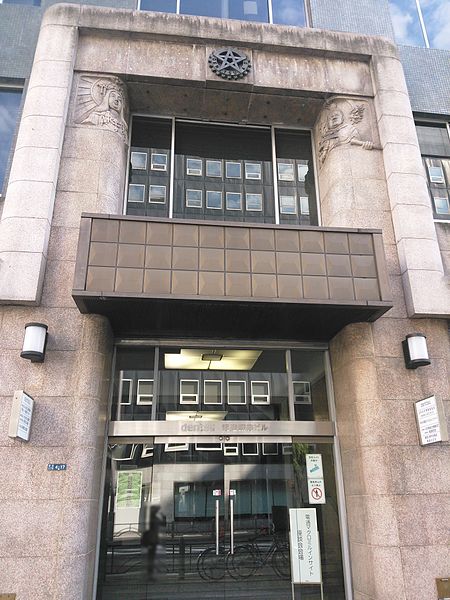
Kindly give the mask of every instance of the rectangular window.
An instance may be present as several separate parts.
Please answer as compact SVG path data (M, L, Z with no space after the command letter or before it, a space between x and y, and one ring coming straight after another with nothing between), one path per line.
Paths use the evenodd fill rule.
M206 176L209 177L216 177L221 178L222 176L222 162L218 160L207 160L206 163Z
M281 181L294 181L294 165L290 163L285 163L279 162L278 165L278 179Z
M145 200L145 185L141 184L129 184L128 189L128 202L136 202L143 203Z
M212 443L198 442L200 443L195 443L195 450L198 451L222 451L222 443Z
M150 185L149 194L149 202L152 203L164 204L166 201L166 186L154 185Z
M218 191L212 191L208 190L206 193L206 208L211 209L222 209L222 192Z
M199 380L180 380L180 404L188 404L195 405L199 403Z
M12 142L18 119L20 103L21 103L22 90L4 89L0 88L0 178L0 197L4 186L4 180L6 173L6 169Z
M300 211L301 215L306 215L307 217L310 213L309 206L309 198L307 197L302 196L301 198L300 196Z
M226 209L229 210L242 210L242 195L241 193L233 192L227 192L226 195Z
M305 6L303 0L272 0L272 5L273 23L301 27L305 26L306 24Z
M270 389L268 381L251 381L251 402L253 405L264 404L270 404Z
M222 380L204 380L204 405L222 405Z
M450 215L449 199L447 195L443 195L441 191L441 195L434 195L433 198L436 213L442 215Z
M154 381L151 379L138 379L137 384L137 405L151 405L153 402L153 387Z
M146 170L147 168L147 153L145 152L131 152L131 165L133 170Z
M288 214L295 215L297 214L297 208L296 197L292 195L280 195L280 212L284 214Z
M428 171L431 184L432 183L436 183L441 184L445 182L444 175L443 171L441 166L433 166L429 165L428 167Z
M186 207L195 208L202 208L203 203L202 198L202 190L186 189Z
M255 180L261 180L262 177L261 172L261 164L257 163L252 163L246 162L245 165L245 177L246 179Z
M262 451L263 455L270 456L274 456L278 455L278 444L276 443L263 443L262 446Z
M259 444L257 443L243 443L242 446L242 455L245 456L255 456L259 455Z
M152 153L151 156L151 169L153 170L165 172L167 171L168 159L168 158L167 154L163 153Z
M298 181L301 182L305 182L305 179L309 169L309 166L306 164L298 164L297 167L297 171Z
M192 176L202 176L202 160L200 159L187 158L186 161L186 174Z
M166 443L165 446L164 451L167 452L179 452L188 451L189 449L189 444L187 443Z
M241 172L241 163L237 162L226 161L226 178L231 178L240 179L242 175Z
M311 395L310 382L306 381L293 381L294 395L294 404L311 404Z
M227 400L228 404L233 405L242 405L246 404L246 382L242 380L238 381L227 381Z
M239 447L237 443L233 444L227 443L229 444L224 444L223 449L224 456L238 456L239 454Z
M119 404L124 405L131 405L132 401L133 385L133 380L126 378L121 378L119 385Z
M262 211L263 209L262 194L252 193L247 193L246 196L246 210L249 211Z
M140 0L139 9L144 10L161 12L172 13L177 13L177 0Z

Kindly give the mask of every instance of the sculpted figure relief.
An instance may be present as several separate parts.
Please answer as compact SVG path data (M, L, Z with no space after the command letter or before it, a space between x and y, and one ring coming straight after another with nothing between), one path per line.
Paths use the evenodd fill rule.
M365 108L365 104L359 104L348 99L334 99L326 104L319 130L320 134L319 139L319 161L322 166L330 151L336 147L349 144L359 146L363 149L367 150L371 150L374 146L372 141L363 139L359 129L356 125L363 120Z
M126 88L120 79L116 77L95 77L82 75L79 82L77 94L77 102L75 120L76 124L84 124L93 125L109 131L117 132L123 139L126 143L128 139L128 125L126 120L127 110L127 99Z

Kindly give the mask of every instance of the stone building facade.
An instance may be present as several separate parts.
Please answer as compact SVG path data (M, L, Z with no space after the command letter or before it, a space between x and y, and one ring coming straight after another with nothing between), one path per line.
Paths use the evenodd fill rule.
M14 151L0 227L1 402L0 449L5 470L1 504L0 593L17 593L17 600L116 598L110 591L96 597L105 570L101 554L107 527L103 512L107 432L112 444L133 444L131 429L110 415L116 342L192 345L231 347L321 348L325 352L329 413L326 420L316 416L312 429L291 415L280 435L314 443L322 430L334 439L336 501L342 560L342 596L324 595L357 600L430 600L437 598L436 579L449 576L450 463L448 442L420 446L413 402L435 395L444 405L448 421L450 403L448 322L450 295L444 264L448 257L448 223L435 223L403 69L396 46L384 37L99 7L61 4L51 7L43 18ZM130 176L131 119L139 117L312 132L318 220L310 225L280 221L283 210L264 223L160 216L124 214ZM14 390L25 390L36 402L29 443L7 437ZM240 79L223 79L211 70L207 58L221 48L238 50L248 58L252 69ZM50 330L44 363L27 363L20 357L25 323L44 322ZM431 365L407 371L401 341L416 330L426 335ZM169 419L138 420L136 444L159 435L167 445L187 436L168 428ZM246 252L250 267L232 267L231 252ZM251 443L245 438L230 426L231 443ZM132 598L173 597L152 595L152 584ZM55 473L46 469L52 463L67 464L67 470ZM170 247L171 264L162 265L163 247ZM298 261L298 270L280 267L282 261ZM211 266L219 253L226 258L217 268ZM266 443L278 439L269 426ZM235 590L222 597L245 597ZM195 444L205 434L196 430ZM172 204L179 192L172 186ZM208 433L207 444L219 435Z

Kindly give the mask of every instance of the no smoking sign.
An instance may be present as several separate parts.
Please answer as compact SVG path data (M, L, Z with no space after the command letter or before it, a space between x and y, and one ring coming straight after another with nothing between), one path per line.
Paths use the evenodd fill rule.
M324 479L308 479L308 486L309 504L326 504L325 496Z

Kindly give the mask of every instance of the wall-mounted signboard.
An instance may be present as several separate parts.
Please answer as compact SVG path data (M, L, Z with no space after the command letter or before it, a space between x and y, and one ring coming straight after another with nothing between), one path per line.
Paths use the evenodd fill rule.
M437 400L435 396L431 396L415 403L415 412L421 446L448 440L448 432L442 402Z
M292 580L294 584L322 584L322 579L319 536L317 525L316 512L316 508L307 508L295 509L289 509L290 529L291 559L291 568Z
M34 404L34 400L22 390L16 390L14 393L11 411L8 436L12 438L19 438L25 441L29 441L32 418Z

